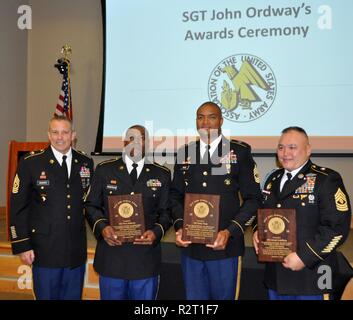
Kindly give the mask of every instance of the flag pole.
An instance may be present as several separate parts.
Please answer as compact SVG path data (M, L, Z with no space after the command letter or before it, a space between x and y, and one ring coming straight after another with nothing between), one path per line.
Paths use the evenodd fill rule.
M63 55L64 53L64 57L63 58L67 65L67 69L68 87L68 100L69 98L68 105L70 106L68 114L68 118L70 118L72 122L73 120L72 106L71 91L71 62L69 59L69 57L72 53L72 48L70 45L66 44L62 47L61 52Z
M72 48L69 44L64 44L61 49L61 53L64 55L56 62L55 66L63 77L62 85L61 90L56 108L55 115L64 116L73 121L72 99L71 96L71 62L69 58L72 53ZM73 142L73 147L76 147L76 138Z
M64 56L56 61L58 62L55 65L55 66L63 77L61 89L58 102L56 108L55 114L59 116L64 115L71 120L73 120L72 102L71 93L71 83L70 79L71 73L71 63L69 57L72 53L72 49L70 45L66 44L62 47L61 52Z

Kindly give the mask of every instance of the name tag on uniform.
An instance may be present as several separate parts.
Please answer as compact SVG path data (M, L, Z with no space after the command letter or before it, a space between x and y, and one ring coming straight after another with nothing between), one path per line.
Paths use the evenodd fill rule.
M112 185L110 184L106 186L107 191L108 190L112 190L116 191L118 187L116 186L118 185Z
M37 180L36 185L39 186L48 186L50 185L50 181L48 180Z

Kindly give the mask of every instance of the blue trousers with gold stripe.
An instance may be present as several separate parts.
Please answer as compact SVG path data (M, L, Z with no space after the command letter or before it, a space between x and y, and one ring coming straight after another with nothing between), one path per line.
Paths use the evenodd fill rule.
M80 300L82 296L83 284L84 284L85 264L75 268L50 268L40 267L33 265L32 269L34 294L36 299L41 300Z
M238 298L240 283L241 257L237 257L225 259L204 261L193 259L181 253L181 262L185 287L187 300L234 300Z
M100 274L99 281L101 300L155 300L158 292L159 282L159 276L148 278L136 280L129 280L106 277L101 275Z
M268 292L269 296L269 300L331 300L331 296L329 294L313 295L279 295L276 290L269 289Z

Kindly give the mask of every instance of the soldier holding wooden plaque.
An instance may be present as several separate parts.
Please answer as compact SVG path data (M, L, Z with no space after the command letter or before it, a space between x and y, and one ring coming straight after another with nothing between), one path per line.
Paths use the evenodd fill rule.
M251 155L251 147L242 141L231 141L222 135L221 129L223 122L222 111L218 105L209 101L204 103L196 111L196 125L200 137L199 141L189 143L178 150L170 196L176 236L176 243L181 249L181 263L186 295L186 299L195 300L237 300L240 284L236 275L240 273L241 263L241 257L244 252L244 231L255 218L257 210L261 203L261 195L257 167Z
M258 210L257 224L254 228L253 243L260 262L265 261L264 283L268 289L269 299L274 300L319 300L330 299L335 295L339 297L349 279L349 275L342 276L342 255L335 251L346 239L350 229L351 208L348 196L340 174L334 170L314 164L310 161L311 148L308 137L304 129L297 127L289 127L283 130L277 148L277 156L282 168L272 172L265 181L263 188L263 209ZM331 284L326 286L323 282Z
M128 128L124 141L123 155L120 159L107 160L98 165L92 182L92 186L86 198L86 217L97 239L97 244L94 261L94 268L100 278L100 293L101 299L106 300L126 299L131 300L151 300L156 298L159 284L159 277L161 269L161 246L160 241L171 224L168 206L169 190L171 177L168 169L153 162L153 157L149 158L145 151L148 140L148 132L144 127L137 125Z

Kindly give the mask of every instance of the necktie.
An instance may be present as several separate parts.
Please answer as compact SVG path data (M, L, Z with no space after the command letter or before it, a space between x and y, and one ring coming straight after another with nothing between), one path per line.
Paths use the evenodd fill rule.
M287 175L287 179L284 184L282 188L281 194L282 193L284 193L288 187L288 186L290 183L292 176L292 174L288 172Z
M138 164L134 163L132 165L133 169L131 170L130 175L133 185L135 185L135 184L137 180L137 170Z
M209 145L207 145L205 146L206 150L204 154L204 158L203 156L204 162L205 164L210 165L211 163L210 148L212 147Z
M67 180L68 178L68 169L66 161L67 157L66 155L63 155L62 160L62 169L64 173L64 175L66 178Z

